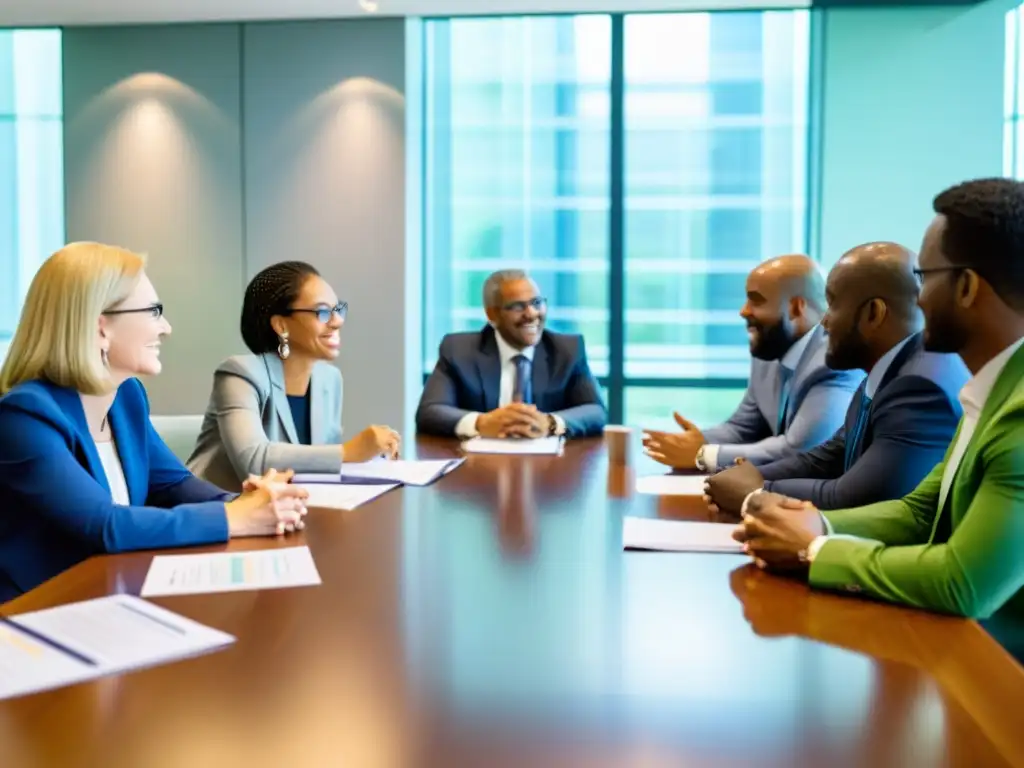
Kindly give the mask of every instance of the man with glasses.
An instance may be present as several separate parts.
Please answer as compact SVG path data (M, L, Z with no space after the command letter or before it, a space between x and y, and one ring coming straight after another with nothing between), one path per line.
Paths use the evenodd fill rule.
M1008 179L984 179L962 183L941 193L933 203L936 215L925 235L917 269L922 281L919 303L925 317L924 348L959 355L973 376L959 393L964 415L945 457L910 494L901 499L823 513L808 502L764 491L754 494L747 503L744 523L734 534L763 566L805 573L812 587L850 592L929 610L988 620L987 628L1021 659L1024 650L1024 349L1024 183Z
M596 381L589 368L582 336L545 331L547 305L533 280L522 270L504 270L493 273L484 284L483 295L488 325L478 332L446 334L440 345L437 364L426 382L416 416L418 432L467 437L514 438L535 438L553 435L579 437L600 434L608 418Z
M744 462L708 478L708 499L717 510L738 515L748 494L761 488L810 501L820 509L839 509L898 498L910 492L943 457L963 412L956 397L970 375L958 355L928 352L924 348L918 302L919 283L914 271L917 256L907 248L893 243L877 242L858 246L842 256L829 274L826 290L828 309L821 323L829 336L825 362L832 370L863 370L868 374L847 410L844 426L824 445L759 467Z

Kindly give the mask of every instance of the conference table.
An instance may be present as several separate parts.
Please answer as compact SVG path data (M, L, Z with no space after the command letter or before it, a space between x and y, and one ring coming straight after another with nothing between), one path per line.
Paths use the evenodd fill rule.
M805 583L761 572L741 555L622 552L622 520L624 515L709 520L700 498L636 494L635 476L664 470L639 454L629 468L610 466L600 440L568 441L561 456L470 455L461 467L430 486L398 488L353 511L311 509L305 532L277 539L236 540L210 551L309 545L323 582L321 586L153 599L159 605L235 636L238 641L221 652L0 703L0 767L91 766L141 768L263 766L447 767L480 766L1024 766L1024 670L974 622L809 590ZM92 558L3 607L7 614L117 593L138 594L154 552ZM421 438L405 453L428 459L460 455L458 442Z

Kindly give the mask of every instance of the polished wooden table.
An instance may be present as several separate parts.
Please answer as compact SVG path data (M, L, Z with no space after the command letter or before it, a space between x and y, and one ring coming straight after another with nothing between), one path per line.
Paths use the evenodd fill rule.
M309 544L323 579L322 587L158 599L154 602L238 637L231 648L195 659L0 703L0 767L91 766L137 768L264 766L436 766L440 768L554 766L1024 766L1024 672L976 623L810 591L803 584L761 573L740 556L621 552L621 517L630 514L701 518L707 514L697 499L637 496L630 471L609 468L600 442L569 443L562 457L477 456L432 487L398 489L353 512L313 510L306 533L285 539L231 542L229 550ZM139 593L152 553L93 558L4 608L18 612L118 592ZM415 448L422 458L455 454L455 444L421 440ZM658 471L640 460L635 471Z

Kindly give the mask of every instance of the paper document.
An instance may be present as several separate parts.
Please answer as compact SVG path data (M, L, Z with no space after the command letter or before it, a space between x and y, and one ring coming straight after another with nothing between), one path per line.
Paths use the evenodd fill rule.
M454 470L464 462L464 458L437 460L392 460L380 459L355 463L344 463L340 475L303 473L294 475L292 482L300 485L338 483L368 484L373 483L393 484L398 483L414 486L424 486Z
M703 552L742 553L742 544L732 539L732 532L737 528L734 524L697 522L631 517L625 517L623 523L623 549L634 549L683 552Z
M638 477L636 481L636 491L641 494L664 495L704 496L704 485L707 479L707 475L678 475L664 474L651 476Z
M558 455L562 452L563 439L560 435L533 439L514 438L500 439L475 437L463 442L463 448L469 453L535 455Z
M254 551L201 554L159 555L154 557L141 591L142 596L154 596L224 592L316 585L322 583L308 546L286 548Z
M303 484L309 495L305 503L307 507L319 507L343 510L352 510L376 498L393 489L398 487L398 484L312 484Z
M11 617L0 617L0 699L17 696L93 679L105 675L193 656L234 642L234 637L202 625L130 595L115 595Z

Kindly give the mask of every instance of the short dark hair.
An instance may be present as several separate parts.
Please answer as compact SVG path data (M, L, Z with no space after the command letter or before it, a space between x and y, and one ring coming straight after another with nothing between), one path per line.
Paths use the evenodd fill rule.
M986 178L963 182L943 191L933 201L933 210L945 218L946 224L942 237L942 249L952 264L970 268L986 281L1005 304L1015 310L1024 310L1024 183L1008 178Z
M299 261L286 261L269 266L258 273L247 286L244 297L240 323L241 335L246 346L255 354L263 354L275 350L280 342L270 323L271 317L287 313L297 299L304 283L310 276L319 276L319 272L310 264Z

